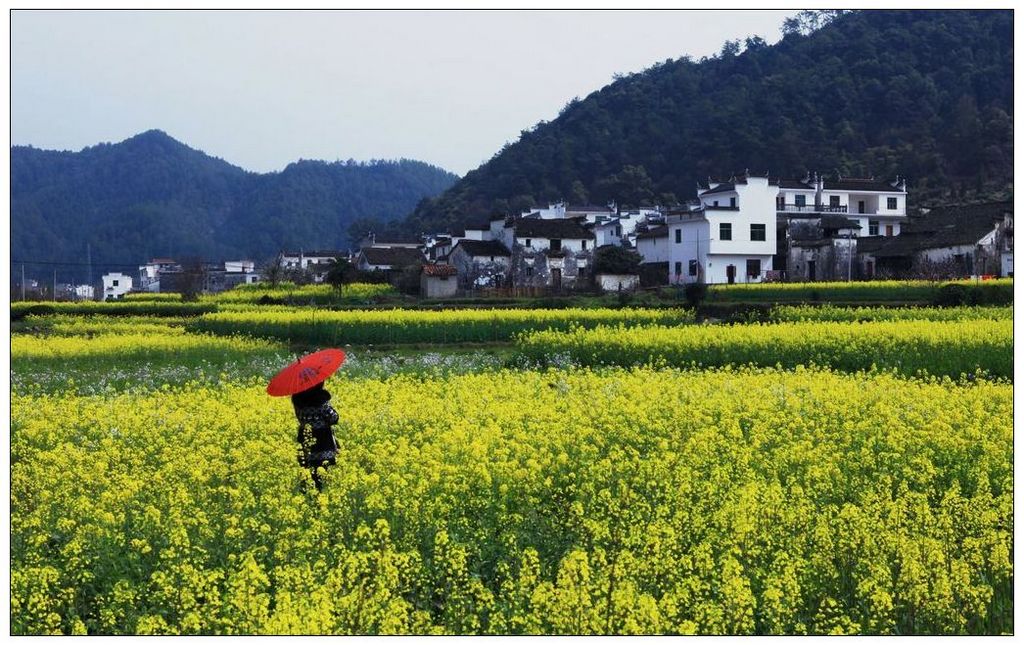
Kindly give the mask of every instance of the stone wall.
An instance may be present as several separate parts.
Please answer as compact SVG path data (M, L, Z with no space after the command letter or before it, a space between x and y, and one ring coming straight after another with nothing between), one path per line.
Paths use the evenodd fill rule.
M512 251L512 282L515 287L546 287L568 289L589 287L592 283L593 255L591 250L573 252L570 248L559 251L535 250L516 244Z

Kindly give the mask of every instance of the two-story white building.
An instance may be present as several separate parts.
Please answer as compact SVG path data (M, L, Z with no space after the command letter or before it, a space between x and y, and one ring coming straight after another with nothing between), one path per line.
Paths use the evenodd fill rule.
M899 177L894 181L877 180L873 178L852 178L837 176L834 180L816 175L807 175L803 180L778 180L777 213L790 221L819 219L824 215L843 215L860 224L857 236L898 236L907 216L907 198L906 181Z
M776 201L780 187L765 176L748 175L723 183L714 183L698 192L700 204L695 210L677 212L667 215L669 266L669 284L680 284L693 282L716 283L735 283L760 282L772 268L772 259L776 252Z
M155 292L160 292L160 276L161 272L172 271L180 271L181 267L171 258L153 258L146 264L139 266L139 278L138 289L142 291Z
M102 291L101 296L103 301L120 299L126 294L132 290L133 282L132 276L118 272L115 272L102 275Z
M617 216L600 216L593 222L584 223L584 227L590 230L595 234L595 247L608 246L622 246L623 230L622 224Z

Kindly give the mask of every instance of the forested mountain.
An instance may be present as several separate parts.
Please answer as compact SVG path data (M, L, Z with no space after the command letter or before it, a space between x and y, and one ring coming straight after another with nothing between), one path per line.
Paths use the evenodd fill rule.
M11 148L12 256L16 261L85 262L87 243L98 271L115 263L137 263L155 256L199 256L213 260L245 257L263 259L283 248L348 248L348 228L363 217L389 221L407 214L424 197L436 195L454 183L458 176L421 162L407 160L372 163L303 161L290 164L281 172L262 174L249 172L184 145L161 131L151 130L116 144L101 144L76 152L49 151L28 147ZM62 275L84 275L84 269L63 265L25 265L31 275L49 275L50 266L62 266Z
M422 202L405 224L414 230L456 227L487 215L512 212L552 198L601 204L612 198L628 203L692 198L698 179L747 170L800 177L808 170L852 176L908 177L912 204L938 200L1007 197L1012 189L1013 41L1011 11L861 11L830 17L823 26L812 24L824 14L805 14L786 23L783 40L769 47L760 37L726 43L719 55L698 61L686 58L666 61L640 73L626 76L580 100L572 100L554 121L539 123L439 197Z

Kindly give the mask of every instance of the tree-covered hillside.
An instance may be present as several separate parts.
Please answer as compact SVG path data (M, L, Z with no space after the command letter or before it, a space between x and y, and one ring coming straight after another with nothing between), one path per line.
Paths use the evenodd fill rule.
M718 56L698 61L681 58L620 79L583 99L570 102L555 121L538 124L439 197L424 201L408 220L413 229L455 227L491 214L513 212L550 198L596 203L615 198L621 203L692 198L698 179L749 170L796 177L808 170L857 176L907 176L913 201L1007 196L1012 183L1013 41L1011 11L864 11L842 14L817 29L802 28L798 21L787 21L784 39L769 47L761 38L726 43Z
M407 160L370 163L299 161L276 173L252 174L187 146L155 129L116 144L101 144L76 152L47 151L29 147L11 148L12 256L15 260L58 262L85 262L88 244L97 270L118 263L139 263L153 256L200 256L213 260L244 257L263 259L283 248L347 248L349 225L367 216L386 222L409 213L421 199L438 194L455 182L457 176L425 163ZM62 267L61 275L84 277L84 266L26 264L29 275L49 275L51 265Z

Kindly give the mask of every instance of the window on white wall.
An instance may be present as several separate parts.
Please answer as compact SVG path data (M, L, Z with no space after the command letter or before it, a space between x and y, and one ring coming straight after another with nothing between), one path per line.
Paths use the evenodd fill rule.
M683 231L680 229L676 229L675 232L675 243L680 244L682 241L681 233Z
M720 232L719 239L721 240L728 241L732 239L732 227L731 223L720 223Z
M755 278L760 276L761 268L761 261L758 259L746 259L746 273L747 277L753 277Z
M888 209L891 210L896 210L897 208L897 198L893 197L889 197L887 200Z
M877 236L879 233L879 222L876 220L869 220L868 228L868 232L869 236Z
M751 241L766 241L766 224L750 224L750 237Z

